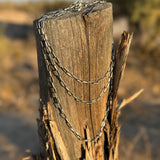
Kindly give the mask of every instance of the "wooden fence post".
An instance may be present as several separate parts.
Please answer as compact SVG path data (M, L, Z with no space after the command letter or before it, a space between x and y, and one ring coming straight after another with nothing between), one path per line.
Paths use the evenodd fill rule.
M38 59L40 94L40 118L38 121L38 130L41 143L41 154L38 159L71 160L81 159L90 160L103 160L105 159L114 160L118 159L118 144L119 132L118 119L119 111L116 111L117 101L117 91L122 71L125 63L129 45L128 44L131 38L126 32L122 36L121 44L117 53L123 53L117 58L122 60L120 64L112 59L112 32L113 28L112 7L111 3L107 3L104 1L93 1L91 2L79 2L68 8L54 11L44 15L39 19L34 21L34 25L36 36ZM116 73L114 66L118 68ZM116 75L117 81L114 79Z

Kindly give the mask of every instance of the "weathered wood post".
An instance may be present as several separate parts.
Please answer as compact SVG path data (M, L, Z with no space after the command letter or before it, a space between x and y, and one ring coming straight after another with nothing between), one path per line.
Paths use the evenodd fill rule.
M40 96L40 118L38 121L38 130L41 143L41 159L60 160L58 159L69 160L83 159L87 160L96 159L101 160L108 159L110 160L117 159L118 147L119 129L117 117L118 117L118 111L116 111L117 102L116 98L119 81L122 70L122 66L126 63L123 61L125 56L121 54L123 64L119 64L115 63L112 54L112 43L113 39L112 32L112 25L113 21L112 14L112 5L103 1L93 1L91 2L79 2L68 8L55 11L46 14L39 19L34 21L34 26L36 34L39 72ZM114 65L118 67L120 74L115 72ZM118 77L117 81L113 80L114 76L113 73ZM128 40L129 35L125 33L124 37ZM112 88L115 84L116 91ZM122 52L124 48L119 51Z

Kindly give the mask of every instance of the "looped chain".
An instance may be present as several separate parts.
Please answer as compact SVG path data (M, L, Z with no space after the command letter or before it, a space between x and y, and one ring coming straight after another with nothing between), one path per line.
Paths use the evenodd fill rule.
M41 39L40 43L42 48L42 52L44 56L44 59L46 64L46 68L48 72L48 80L50 96L52 100L54 107L57 108L61 117L65 122L67 126L70 130L77 138L79 140L86 142L96 142L102 135L104 127L105 127L106 121L110 107L111 100L112 94L112 85L111 85L113 77L114 59L113 55L114 57L113 43L112 46L112 60L110 65L110 69L104 74L104 76L99 79L95 81L87 81L79 79L64 67L63 66L56 55L55 54L51 46L48 41L47 35L45 33L44 26L44 22L47 18L48 19L58 16L57 17L62 15L66 12L72 9L74 11L78 11L85 7L92 4L92 5L98 3L104 3L104 1L98 1L96 0L91 3L81 2L77 2L72 6L68 8L63 9L56 11L51 12L47 14L46 14L39 19L37 23L37 28L39 35ZM54 85L54 77L58 79L59 84L65 89L68 94L69 95L73 97L75 101L84 103L89 104L93 103L97 101L102 97L109 87L110 86L107 103L106 104L106 110L101 125L101 127L98 133L94 138L90 139L86 139L80 136L78 132L74 130L71 124L63 110L59 98L58 98L56 89ZM56 66L61 69L64 73L75 80L80 83L89 84L97 84L103 80L108 77L108 79L105 85L101 91L98 97L92 100L88 101L81 100L76 97L67 87L60 74Z
M41 40L41 45L44 51L44 53L48 62L54 66L51 68L53 72L53 74L57 79L60 85L65 89L69 96L73 97L75 101L87 104L89 104L97 102L104 94L107 90L109 86L110 81L112 76L109 77L106 83L100 93L97 97L98 98L93 99L89 101L82 100L78 98L78 97L74 95L66 85L60 74L60 73L57 68L55 64L66 74L74 79L78 82L80 83L91 84L97 84L101 81L105 79L110 74L108 73L112 74L112 69L113 71L112 65L110 65L110 70L107 71L104 76L96 81L86 81L79 79L74 75L67 70L67 69L63 67L58 58L53 51L53 50L49 42L48 41L47 35L45 33L44 28L44 24L42 20L40 23L40 25L38 25L39 29L39 31L38 31L41 37L42 41Z
M63 9L52 11L48 13L47 13L40 18L39 20L40 21L38 22L43 21L47 19L51 19L54 18L59 17L67 13L68 12L77 12L83 10L81 9L85 9L91 6L93 7L94 6L97 4L102 4L106 2L103 0L93 0L92 2L88 2L80 0L81 1L75 1L77 2L73 3L73 5L69 7Z
M101 91L98 97L89 101L85 101L78 98L69 90L62 78L58 70L54 64L51 68L51 69L53 72L53 74L57 79L60 85L65 89L69 96L73 97L75 101L87 104L91 104L97 102L104 94L107 90L109 86L111 79L113 70L112 63L110 67L111 68L110 72L109 70L110 76L108 79L108 80Z
M67 75L75 80L80 83L89 84L97 84L103 80L109 75L109 71L106 72L103 77L98 79L99 80L93 81L88 81L82 80L78 78L69 71L68 69L64 68L59 60L55 55L52 49L48 43L48 45L52 54L51 55L49 54L48 55L50 58L53 64L53 60L57 66ZM51 52L45 51L48 53L49 53Z
M47 35L45 33L44 29L44 25L43 21L41 21L39 26L37 26L41 28L41 30L38 30L39 34L43 40L42 42L41 40L41 45L45 51L51 62L51 63L55 63L64 73L75 80L80 83L91 84L97 84L103 80L109 75L110 71L108 70L102 77L95 81L88 81L82 80L78 78L74 75L67 69L64 67L63 66L58 58L55 54L49 42L48 41Z

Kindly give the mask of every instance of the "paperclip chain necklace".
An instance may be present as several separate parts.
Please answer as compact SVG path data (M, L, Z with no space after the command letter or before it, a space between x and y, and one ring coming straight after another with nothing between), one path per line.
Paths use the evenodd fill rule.
M79 140L87 142L96 142L101 136L106 123L106 118L107 120L108 113L110 106L111 97L112 91L112 85L110 85L112 81L113 76L114 60L114 56L113 43L112 46L112 57L111 61L110 68L104 75L104 76L99 79L95 81L87 81L79 79L64 67L63 66L56 55L55 54L48 40L46 33L45 35L44 22L46 19L50 19L56 16L57 17L62 15L66 12L72 9L74 9L74 11L78 11L82 8L84 7L88 7L88 5L91 5L99 3L104 3L104 1L93 1L92 3L78 2L74 3L76 4L72 6L71 7L56 11L46 14L39 19L37 23L37 27L38 33L41 39L40 44L41 42L42 51L46 65L46 66L48 73L48 80L50 93L53 103L53 104L59 111L61 118L63 119L70 130ZM56 89L54 85L54 81L53 77L56 77L60 84L66 91L69 95L75 99L75 101L87 104L90 104L95 102L99 100L109 88L108 101L107 99L106 109L104 117L102 121L100 130L96 136L94 138L90 139L86 139L80 136L78 132L74 130L71 124L63 110L59 98L58 98ZM106 83L98 97L92 100L88 101L81 100L76 97L67 87L67 86L63 80L56 66L56 65L67 75L75 80L80 83L91 84L97 84L103 80L108 77L108 79Z

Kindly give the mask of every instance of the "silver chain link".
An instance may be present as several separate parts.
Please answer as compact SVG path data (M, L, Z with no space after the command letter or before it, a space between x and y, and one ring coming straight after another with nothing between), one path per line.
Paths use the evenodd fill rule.
M41 30L38 30L39 34L40 35L43 40L44 38L43 44L42 42L43 47L48 55L50 57L51 61L55 61L56 65L66 74L77 81L78 82L88 84L97 84L103 80L108 76L109 72L109 71L106 72L103 77L102 77L95 81L88 81L82 80L78 78L69 71L64 67L63 66L58 58L55 54L48 40L48 38L46 34L45 35L44 24L44 20L49 19L50 19L50 15L46 15L42 16L39 20L39 24L38 28L41 28ZM60 12L55 12L57 13L61 12L59 11ZM78 1L76 4L78 3L79 5ZM53 11L52 14L54 13Z
M110 77L109 77L107 82L100 93L98 97L89 101L85 101L80 99L73 94L68 88L66 85L66 84L63 80L58 70L54 64L51 68L53 75L57 78L60 85L65 89L69 96L73 97L75 101L87 104L91 104L97 102L104 94L107 90L109 86L111 79L112 76L110 74ZM112 74L112 71L113 69L111 65L111 69L110 73Z
M103 80L108 76L110 72L108 71L105 73L103 77L98 79L99 80L93 81L88 81L82 80L78 78L69 71L69 70L62 66L61 62L59 61L58 56L57 58L50 45L51 44L49 44L47 39L44 40L47 42L47 48L51 48L50 49L50 52L48 52L48 49L46 49L46 53L47 53L52 63L54 63L67 75L75 80L80 83L89 84L97 84ZM43 27L42 29L44 29ZM53 54L50 54L51 53Z
M111 66L113 65L110 65L110 70L107 71L103 77L96 81L95 82L91 81L84 81L79 79L74 75L70 73L67 69L63 67L58 58L53 51L53 50L49 42L48 41L47 35L45 34L44 25L44 21L42 21L41 20L39 28L41 28L38 30L39 34L43 40L41 41L41 45L43 49L44 51L45 49L45 54L47 55L48 59L53 66L52 69L53 73L58 80L58 81L63 88L65 89L69 96L73 97L75 101L87 104L89 104L97 102L104 94L107 90L109 86L111 80L111 76L108 79L106 83L100 93L97 97L98 98L93 99L89 101L82 100L80 99L71 92L62 78L59 71L58 70L55 64L57 64L64 72L65 73L76 80L80 83L93 84L97 84L101 81L105 79L108 75L109 73L111 74L113 69ZM55 62L54 60L55 58Z
M85 1L79 0L81 1L75 1L77 2L73 3L73 5L69 7L57 10L49 12L43 15L39 20L40 21L38 22L43 21L47 19L51 19L54 18L59 17L69 12L77 12L82 10L83 9L89 8L92 7L92 8L97 4L102 4L106 2L103 0L92 0L91 2L87 1L83 0Z
M42 52L45 60L46 66L49 76L48 75L49 88L51 96L52 102L53 100L53 105L57 108L62 119L63 119L70 130L79 140L86 142L97 142L97 141L101 136L106 123L106 121L110 107L110 103L112 91L112 87L110 85L112 81L113 76L114 60L112 59L110 66L110 70L107 71L104 76L96 81L86 81L79 79L65 68L63 67L58 58L53 51L52 47L51 46L48 41L47 35L45 34L44 27L44 20L52 18L55 16L60 16L64 14L63 10L64 11L69 11L74 8L74 11L78 11L82 9L84 7L88 7L86 6L91 4L91 3L81 2L76 2L73 6L60 10L52 12L41 17L37 22L37 29L41 39L40 44L41 42ZM57 93L56 89L54 85L54 80L53 76L57 78L59 83L66 91L69 95L73 97L75 101L84 103L89 104L93 103L97 101L102 97L109 87L110 86L107 103L106 104L106 109L104 117L102 121L100 130L96 136L94 138L90 139L86 139L80 136L73 128L65 113L64 112L59 99L57 95ZM99 96L95 99L88 101L84 101L79 99L68 89L59 72L56 66L56 65L65 73L80 83L91 84L97 84L101 81L107 77L108 79ZM105 1L93 1L92 3L95 4L99 3L103 3ZM113 54L113 43L112 45L112 56ZM60 13L62 12L63 14ZM110 73L109 77L108 76Z

